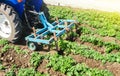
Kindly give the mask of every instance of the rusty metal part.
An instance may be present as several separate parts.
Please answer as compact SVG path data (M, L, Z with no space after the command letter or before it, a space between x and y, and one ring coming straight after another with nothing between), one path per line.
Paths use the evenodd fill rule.
M59 20L57 16L56 18L55 18L57 23L59 24Z
M67 26L65 29L67 32L70 31L70 30Z
M57 40L56 33L53 33L53 37L56 42Z
M35 38L37 36L36 33L35 27L32 28L33 32Z

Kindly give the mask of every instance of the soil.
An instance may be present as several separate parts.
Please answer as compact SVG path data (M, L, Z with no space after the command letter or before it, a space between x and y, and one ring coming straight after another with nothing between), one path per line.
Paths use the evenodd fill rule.
M29 49L28 54L22 55L24 54L18 54L14 51L12 50L8 50L10 51L5 52L7 53L1 54L0 60L2 63L2 65L6 67L6 70L4 71L0 70L0 76L5 76L5 73L9 71L12 66L15 65L18 67L16 68L27 68L31 67L30 62L29 64L31 53L32 53ZM57 71L55 71L51 68L48 68L46 67L48 62L47 60L43 60L39 65L37 68L37 71L42 73L49 74L52 76L65 76L65 75ZM49 51L48 47L46 47L40 51L37 51L41 54L47 54L48 53L53 54L57 53L56 49L53 49ZM26 46L18 45L16 45L24 49L26 48ZM19 70L16 70L16 74L17 72ZM2 48L1 46L0 50Z
M97 68L103 70L107 69L108 70L114 74L114 76L120 76L120 64L118 63L112 63L108 62L104 64L100 61L95 61L97 60L87 58L79 55L69 55L71 56L75 59L77 63L84 63L89 67L93 68Z
M22 49L26 49L28 52L29 53L24 55L22 54L17 54L15 51L11 50L10 50L5 53L0 55L0 61L2 61L2 63L6 68L6 70L4 71L0 70L0 76L5 76L5 73L9 71L12 66L15 65L18 67L16 68L27 68L31 67L30 63L29 63L31 55L32 52L25 46L25 42L23 41L22 43L24 44L15 45L21 47ZM108 70L114 74L114 76L120 76L120 65L119 63L115 63L114 61L114 63L108 62L104 64L100 61L99 61L92 59L84 57L83 56L70 54L70 56L74 58L75 59L77 63L85 63L88 67L93 68L97 68L103 70L107 69ZM56 71L55 72L52 68L48 68L46 67L48 62L48 61L44 59L39 65L36 69L38 72L45 73L47 73L51 75L52 76L66 76L60 72ZM75 39L75 42L88 46L94 49L102 54L106 53L105 52L105 48L103 47L99 47L90 43L86 42L84 42L84 43L79 40L79 37ZM64 54L60 51L55 50L57 49L49 49L47 45L47 47L43 47L45 48L40 50L41 51L36 51L42 54L48 54L46 53L54 54L58 52L61 56L62 55ZM103 40L107 41L116 40L111 37L103 37ZM119 52L115 50L111 53L114 53ZM119 43L120 41L118 40L115 41ZM0 47L0 51L2 48L3 47ZM99 37L98 35L95 36ZM9 44L12 45L14 44ZM95 30L94 28L93 30ZM16 72L17 74L17 71Z
M48 68L46 67L48 62L47 60L43 60L43 61L39 66L37 69L37 71L42 73L49 74L52 76L65 76L65 75L59 72L55 71L51 68Z
M116 39L115 37L111 37L107 36L103 37L97 34L94 34L94 36L102 39L103 41L108 42L114 42L120 44L120 40ZM90 25L85 24L81 24L80 26L84 26L92 30L92 31L96 31L98 29L88 26Z
M22 49L26 49L28 50L28 54L27 55L25 54L26 55L21 54L17 54L15 51L11 50L8 51L0 56L0 62L1 60L4 67L5 65L6 69L5 71L0 70L0 76L5 76L5 73L9 71L12 66L15 65L18 67L16 68L27 68L31 67L30 63L29 63L31 55L32 52L29 50L28 49L25 45L25 41L22 42L18 45L17 43L17 46L21 47ZM88 67L93 68L97 68L101 70L108 70L114 74L114 76L120 76L120 64L115 62L114 63L108 62L104 64L100 61L99 61L92 59L84 57L83 56L70 54L71 57L78 63L85 63ZM47 66L48 61L44 59L39 65L36 69L37 71L43 73L47 73L51 75L49 76L66 76L60 72L56 71L51 68L47 68L46 66ZM79 40L79 38L75 38L75 40L73 37L72 41L74 41L80 44L88 46L101 53L101 54L105 54L105 49L104 47L100 47L92 44L93 43L84 42L84 43ZM46 53L54 54L58 52L60 54L64 54L62 53L61 52L56 50L57 49L49 49L48 46L46 47L44 47L44 49L39 50L41 51L37 51L42 54L48 54ZM103 41L109 41L107 42L111 41L110 42L114 41L119 44L120 44L120 41L115 39L116 38L110 37L102 37L98 35L95 35L95 36L103 39ZM113 51L111 52L114 53L119 52L115 50ZM96 29L92 28L90 28L94 31ZM0 47L0 51L2 48L3 47ZM83 26L85 25L80 25ZM12 45L14 44L9 44ZM17 74L17 71L16 72Z
M100 47L91 43L87 42L85 42L81 44L88 46L89 46L89 47L94 49L96 51L100 52L101 54L105 54L105 48L104 47Z
M7 68L5 71L0 71L0 76L5 76L5 73L10 69L12 65L16 64L17 66L17 68L27 68L31 67L29 62L30 58L30 56L32 52L29 50L28 55L19 54L18 55L15 51L11 50L9 51L8 51L5 53L1 55L0 60L1 60L3 65ZM113 76L119 76L120 74L120 64L116 63L112 63L108 62L104 64L100 61L96 61L96 60L84 57L83 56L70 54L70 56L74 58L75 59L77 63L85 63L88 67L93 68L103 69L102 70L106 69L110 71L115 75ZM48 62L47 60L43 60L41 64L38 66L37 71L41 72L42 73L47 73L51 75L52 76L65 76L65 75L57 71L55 71L51 68L47 68L46 66ZM41 51L37 51L41 53L41 54L45 54L49 53L53 54L57 52L57 51L52 49L49 51L48 52L47 48L46 48ZM84 43L84 45L91 46L93 47L92 44L88 43ZM97 46L93 46L96 47L97 50L102 50L102 48L98 48ZM22 46L20 45L21 48L25 48L25 46Z

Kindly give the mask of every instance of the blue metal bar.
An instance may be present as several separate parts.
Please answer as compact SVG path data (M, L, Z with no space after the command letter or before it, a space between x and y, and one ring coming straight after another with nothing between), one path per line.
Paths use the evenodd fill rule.
M67 22L76 22L76 20L64 20L60 19L60 21Z
M46 44L49 44L55 39L52 37L49 39L48 40L44 39L39 39L51 33L52 35L52 33L56 33L56 37L58 37L62 35L66 32L66 28L70 28L69 29L73 26L76 21L74 20L59 20L59 23L56 22L56 21L51 24L48 22L44 14L45 13L39 13L39 19L42 23L44 27L45 28L39 29L36 31L37 37L33 37L35 36L32 34L26 37L26 40L34 42ZM70 25L65 26L65 22L66 22Z
M65 23L63 21L59 21L61 22L57 25L61 25Z
M36 37L36 39L37 39L46 35L50 32L48 30L44 32Z
M58 23L56 21L51 24L54 26Z
M41 43L46 44L50 44L50 41L49 40L37 39L33 38L29 38L26 40L33 42Z
M47 26L53 28L53 25L48 22L45 24L49 25Z
M68 28L71 28L74 24L74 22L72 22L69 26L68 24Z
M64 28L62 31L56 34L56 37L58 37L65 33L66 31Z
M53 30L50 32L55 33L59 33L61 31L59 30Z
M53 42L54 38L53 37L49 39L49 43Z
M47 28L44 28L40 29L40 30L36 32L36 34L40 34L47 30Z
M65 26L63 25L57 25L58 28L65 28Z
M60 32L57 34L55 35L58 37L66 32L66 28L70 28L75 24L73 23L72 23L69 25Z

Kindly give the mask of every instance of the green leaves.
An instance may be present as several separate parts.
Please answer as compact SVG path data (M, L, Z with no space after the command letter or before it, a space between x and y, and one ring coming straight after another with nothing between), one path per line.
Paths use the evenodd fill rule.
M35 69L33 68L21 68L20 70L19 68L18 74L15 76L50 76L47 74L43 74L39 72L35 71Z
M93 32L90 28L84 26L80 26L79 28L79 32L83 34L94 34L94 30Z
M71 8L64 7L54 6L56 7L52 6L49 6L51 17L56 17L66 19L73 19L73 17L76 17L78 21L82 24L87 24L89 26L97 29L96 32L98 34L102 36L106 36L115 37L119 39L120 39L120 35L118 34L120 31L120 25L119 27L120 23L120 14L118 13L106 12L95 10L87 10L83 9L75 10Z
M29 53L25 50L22 50L20 47L16 46L14 46L14 51L18 54L27 54Z
M67 75L68 76L113 76L109 71L103 70L99 70L95 68L94 69L92 68L88 68L84 63L80 64L79 63L77 64L71 57L67 56L61 56L57 54L50 56L48 65L46 66L51 67L55 70L58 71L59 71Z
M36 52L34 52L34 54L33 52L30 60L30 64L34 66L35 68L38 67L39 63L41 62L44 57L44 56Z
M119 60L120 59L120 52L118 52L114 54L109 53L109 54L105 54L105 55L103 55L100 53L86 46L80 45L74 42L69 42L69 41L62 41L64 43L65 42L66 44L70 44L67 46L65 47L60 46L60 48L63 48L66 53L66 49L74 53L74 54L79 54L88 58L91 58L96 60L101 60L101 61L106 62L108 61L108 62L118 62L119 63L120 61ZM66 48L66 49L65 49Z
M5 70L5 66L3 66L0 62L0 70Z
M67 69L71 68L75 63L75 62L71 57L65 56L61 56L57 54L56 54L52 56L50 56L48 65L47 66L47 67L51 67L55 70L57 71L61 71L62 73L66 73L67 71Z
M21 68L18 72L17 76L35 76L36 71L35 70L34 68Z
M74 66L72 66L69 70L68 68L67 76L113 76L109 71L105 70L99 70L95 68L88 68L85 64L81 63L83 64L78 64Z
M2 50L2 53L4 53L8 51L11 47L11 46L7 44L2 48L1 52Z
M8 41L4 39L0 39L0 46L2 46L3 47L0 52L3 53L7 52L11 47L10 45L9 47L9 42Z
M109 53L113 50L120 50L120 46L116 43L109 42L105 42L99 38L96 37L91 35L83 35L79 38L84 42L89 42L94 44L95 45L99 46L100 47L104 46L106 48L105 52L106 50L106 53Z
M7 72L5 76L16 76L15 72L11 70L8 72Z
M0 46L3 46L9 43L8 41L4 39L0 39Z
M54 6L49 6L49 10L50 10L51 17L56 17L60 18L69 19L73 17L73 11L69 8L61 7L57 7L56 5L56 9Z

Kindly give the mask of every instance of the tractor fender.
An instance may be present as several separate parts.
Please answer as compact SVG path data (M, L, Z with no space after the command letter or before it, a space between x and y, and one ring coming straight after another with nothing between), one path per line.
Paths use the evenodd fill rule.
M42 8L43 0L30 0L29 5L34 6L34 8L36 12L40 12L41 6Z
M24 11L24 6L25 0L22 0L22 2L18 2L17 0L1 0L0 2L3 3L4 3L13 7L13 9L17 12L20 17L22 17L22 15Z

